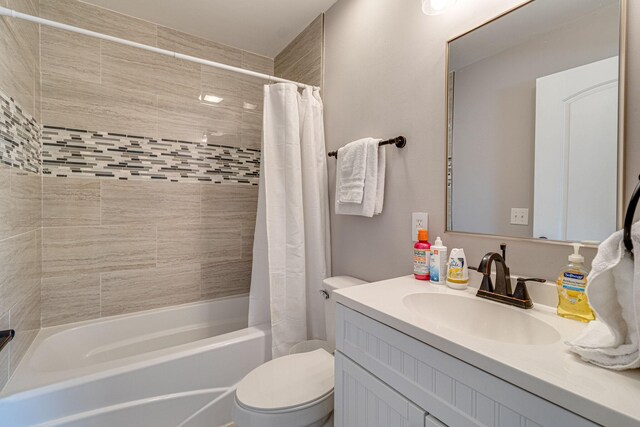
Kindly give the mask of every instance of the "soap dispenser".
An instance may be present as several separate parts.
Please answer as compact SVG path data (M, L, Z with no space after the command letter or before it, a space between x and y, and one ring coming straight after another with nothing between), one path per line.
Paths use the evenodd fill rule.
M588 322L594 320L595 316L590 306L585 292L587 284L588 272L584 264L584 257L579 253L581 245L578 243L573 243L574 253L569 256L569 264L561 271L557 281L558 297L558 303L557 312L559 316L583 322Z

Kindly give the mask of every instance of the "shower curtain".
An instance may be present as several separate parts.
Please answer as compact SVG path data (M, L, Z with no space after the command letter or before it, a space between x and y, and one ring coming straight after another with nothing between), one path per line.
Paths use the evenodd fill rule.
M270 323L272 332L272 357L287 355L294 344L310 339L324 339L326 335L324 319L324 301L319 293L322 288L322 280L330 274L330 242L328 184L323 118L323 105L318 91L308 87L300 94L294 84L283 83L264 86L263 140L251 286L249 317L249 326Z

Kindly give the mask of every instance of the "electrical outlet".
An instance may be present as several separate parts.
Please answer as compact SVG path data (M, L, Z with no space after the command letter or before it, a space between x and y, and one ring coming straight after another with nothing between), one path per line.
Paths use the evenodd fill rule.
M418 230L423 229L428 231L428 213L412 213L412 241L417 242L418 240Z
M511 221L510 221L512 225L523 225L525 226L529 224L529 208L512 208L511 211Z

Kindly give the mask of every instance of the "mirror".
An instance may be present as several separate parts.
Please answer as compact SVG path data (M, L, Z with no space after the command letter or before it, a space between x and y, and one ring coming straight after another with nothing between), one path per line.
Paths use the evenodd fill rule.
M620 0L533 0L453 40L448 43L447 231L451 231L526 238L593 243L604 240L619 227L621 156L620 95L619 69L621 50L621 11L624 7Z

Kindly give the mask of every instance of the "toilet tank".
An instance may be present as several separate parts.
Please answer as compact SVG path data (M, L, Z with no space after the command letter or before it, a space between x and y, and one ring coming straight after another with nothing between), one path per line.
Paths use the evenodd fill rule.
M325 319L327 339L332 349L335 349L336 341L335 330L336 326L335 311L336 311L335 302L333 295L333 291L334 291L348 287L369 283L368 282L349 276L337 276L324 279L323 284L325 303Z

